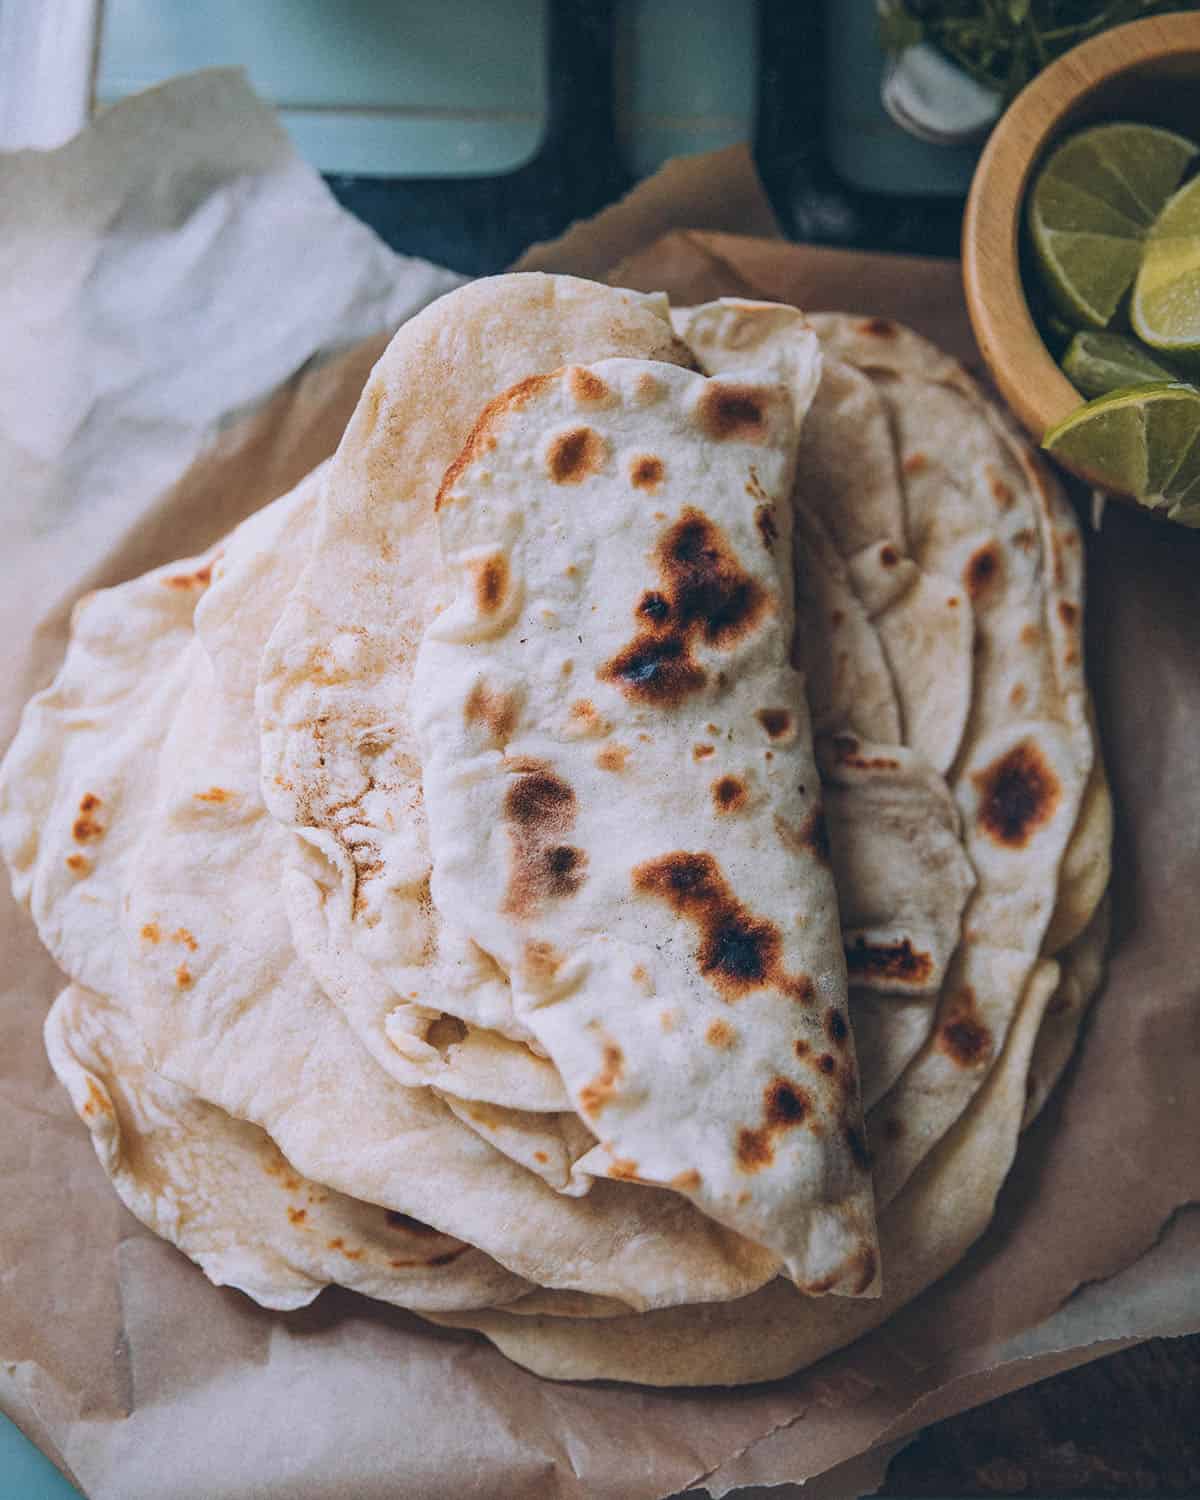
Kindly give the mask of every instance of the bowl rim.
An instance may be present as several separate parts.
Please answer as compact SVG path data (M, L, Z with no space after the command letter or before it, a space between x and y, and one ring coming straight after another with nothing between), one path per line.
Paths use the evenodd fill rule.
M1036 442L1083 401L1053 359L1031 314L1020 273L1020 237L1026 191L1032 171L1062 123L1093 90L1147 64L1193 53L1200 59L1200 11L1192 10L1139 19L1100 33L1057 59L1020 92L993 129L974 174L964 214L962 237L962 267L968 314L981 355L1001 394Z

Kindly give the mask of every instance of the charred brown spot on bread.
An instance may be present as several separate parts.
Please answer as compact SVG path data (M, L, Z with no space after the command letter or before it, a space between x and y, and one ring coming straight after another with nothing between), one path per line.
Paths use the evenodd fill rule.
M851 980L877 979L912 985L927 983L933 972L933 960L930 954L916 951L907 937L898 942L883 944L868 943L865 938L859 937L845 949L847 970Z
M1015 500L1015 496L1011 486L993 471L989 470L988 475L989 488L996 502L1001 509L1007 510L1011 508Z
M1017 682L1010 691L1009 698L1010 703L1013 707L1018 708L1022 706L1026 700L1027 696L1027 690L1024 684Z
M979 599L999 578L1002 564L999 546L995 541L985 544L976 550L969 559L964 572L964 582L969 596L974 600Z
M204 588L211 582L212 570L212 563L203 565L192 573L172 575L164 579L165 586L178 590L186 590Z
M522 771L509 786L504 798L504 813L509 829L512 856L505 910L515 915L529 915L546 901L563 899L576 893L584 881L587 859L583 851L561 841L573 825L577 806L574 791L547 764L521 761Z
M89 792L84 794L79 804L79 815L73 823L72 832L75 842L84 843L102 836L105 831L105 827L90 815L102 806L102 799L97 795Z
M638 1169L637 1162L631 1159L619 1158L614 1158L606 1173L609 1178L617 1180L636 1180L638 1176Z
M813 1061L813 1065L817 1070L826 1075L832 1075L838 1071L838 1062L830 1053L824 1053L817 1056Z
M929 458L922 452L915 452L910 454L903 460L902 467L903 473L908 476L915 476L925 470L929 465Z
M1025 552L1033 551L1037 542L1037 533L1031 528L1022 528L1013 534L1011 540L1013 545Z
M559 434L553 438L547 451L547 468L552 479L559 484L579 484L603 467L607 446L600 434L590 427L581 426Z
M772 397L768 389L750 384L709 380L697 404L696 413L701 430L711 439L718 442L734 440L761 444L766 440L769 428L768 413Z
M736 1149L738 1163L743 1172L753 1173L771 1165L774 1160L774 1152L772 1140L769 1132L763 1129L754 1129L742 1127L738 1132Z
M755 523L764 544L768 551L772 550L779 536L779 530L774 506L770 504L762 504L755 510Z
M811 1098L803 1089L786 1079L777 1077L768 1086L765 1093L765 1117L768 1126L780 1130L792 1128L804 1122L813 1108Z
M481 725L487 732L493 744L502 748L510 740L515 729L518 715L518 701L515 693L507 693L499 690L491 691L483 680L478 680L473 686L464 704L464 720L469 725Z
M307 1213L306 1209L292 1206L288 1206L287 1211L287 1215L290 1223L294 1225L302 1225L307 1218Z
M700 1187L702 1179L700 1173L694 1169L686 1169L671 1178L669 1186L677 1191L686 1192L696 1191Z
M608 402L612 396L612 392L604 380L592 371L582 366L573 366L568 369L567 379L570 392L575 401L582 405L600 405Z
M767 708L758 711L755 716L771 740L778 740L788 736L792 729L792 717L788 710L783 708Z
M754 1173L774 1162L774 1137L805 1124L812 1112L812 1100L805 1090L786 1078L775 1077L764 1090L764 1123L756 1128L742 1127L735 1140L738 1165L744 1172Z
M766 611L768 601L762 586L744 570L719 528L699 510L689 506L669 530L658 548L658 562L672 602L673 614L681 630L698 632L707 644L720 647L730 646L751 632Z
M886 756L863 756L860 743L855 737L848 735L835 735L832 742L837 763L847 767L866 770L899 770L899 763L895 758Z
M534 1159L544 1165L549 1163L549 1157L546 1152L539 1150L535 1150L533 1153Z
M793 1049L797 1058L803 1059L807 1058L811 1051L811 1046L807 1040L800 1038L795 1041Z
M232 800L235 795L233 792L217 786L211 786L205 791L194 794L195 800L206 803L219 804Z
M568 728L572 738L598 736L606 734L612 728L611 723L602 716L590 700L580 699L571 704L568 714L569 723Z
M712 785L712 794L717 813L730 814L742 810L748 799L748 790L744 781L733 775L719 777Z
M171 940L184 946L191 952L196 952L198 945L196 939L190 931L183 927L178 927L171 935Z
M1060 600L1058 604L1058 613L1063 624L1069 628L1076 624L1078 617L1078 610L1076 606L1067 600Z
M624 770L629 753L628 747L617 743L613 743L604 746L598 751L595 758L598 768L605 771L617 773Z
M478 564L472 569L476 604L479 613L483 615L494 615L502 609L508 591L509 577L509 562L503 554L497 553Z
M844 1016L838 1010L831 1008L826 1014L824 1024L825 1033L831 1043L840 1049L845 1045L849 1036L849 1026Z
M630 468L630 482L636 488L643 489L653 493L661 486L665 473L665 466L662 459L653 455L641 455L632 460Z
M435 500L435 510L440 508L452 494L466 469L478 458L495 446L494 431L509 412L519 410L535 395L558 377L555 373L529 376L497 396L484 407L468 435L463 447L457 456L446 469Z
M655 552L662 586L643 595L635 609L640 634L599 670L598 677L618 687L627 697L662 707L674 706L704 686L708 676L692 656L691 647L697 637L712 646L729 647L755 628L769 606L768 596L760 584L742 568L719 528L698 509L689 506L663 536Z
M665 389L661 381L648 372L644 371L637 376L634 387L634 398L637 404L643 406L654 403L662 397Z
M939 1050L960 1066L965 1068L981 1066L992 1056L993 1044L991 1033L979 1015L974 990L970 985L964 985L952 997L945 1017L938 1027L936 1044Z
M705 1039L708 1044L720 1050L728 1050L735 1045L737 1038L736 1030L724 1020L716 1019L710 1023L705 1033Z
M628 697L654 703L661 706L673 706L703 687L708 678L691 656L685 641L675 636L660 637L639 638L604 665L598 675L621 689Z
M193 984L193 977L188 967L184 964L180 964L175 971L175 982L178 989L187 989Z
M880 549L879 559L882 566L889 569L896 567L900 561L900 557L895 547L890 544L886 544Z
M661 592L655 590L644 593L637 606L637 615L657 626L663 625L669 618L671 610L670 602Z
M157 923L150 922L143 925L140 932L141 939L146 942L153 944L157 944L161 939L161 931Z
M624 1072L624 1058L620 1047L611 1039L604 1042L601 1069L594 1078L581 1089L579 1096L580 1105L584 1112L593 1117L598 1114L613 1097Z
M576 800L573 790L546 764L522 762L522 771L507 789L504 802L506 819L526 831L563 832L569 828L575 816Z
M987 768L971 776L980 798L976 821L978 827L997 843L1013 849L1025 847L1036 831L1050 821L1061 798L1062 788L1057 776L1034 740L1022 740Z
M874 317L857 323L857 332L872 337L877 337L890 339L896 336L896 325L888 319L880 317Z
M715 752L715 746L706 742L702 742L695 745L692 752L694 760L699 761L711 757Z
M573 895L583 883L587 857L583 850L569 845L557 845L545 853L547 894L557 898Z
M89 873L91 868L91 862L83 855L76 852L66 856L66 865L74 874L81 875Z
M1024 645L1035 646L1039 643L1041 635L1040 628L1035 622L1029 622L1021 628L1020 639Z
M87 1079L87 1098L82 1107L81 1113L86 1117L91 1117L97 1114L113 1115L113 1108L111 1103L92 1078Z
M808 976L787 974L782 963L782 938L777 926L750 911L736 898L712 854L679 851L635 866L631 876L635 891L660 900L698 929L700 940L695 956L699 969L723 998L732 1002L759 988L774 988L802 1003L810 1002L814 989Z

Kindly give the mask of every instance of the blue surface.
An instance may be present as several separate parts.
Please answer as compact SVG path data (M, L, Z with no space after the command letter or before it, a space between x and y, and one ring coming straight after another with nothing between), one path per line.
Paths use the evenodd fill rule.
M299 151L322 171L363 174L452 176L511 171L537 152L548 112L545 67L546 0L440 0L435 8L425 0L269 0L203 0L105 0L95 94L100 106L196 67L245 65L257 90L275 104Z
M80 1493L66 1481L58 1470L34 1445L30 1443L8 1419L0 1415L0 1500L80 1500Z

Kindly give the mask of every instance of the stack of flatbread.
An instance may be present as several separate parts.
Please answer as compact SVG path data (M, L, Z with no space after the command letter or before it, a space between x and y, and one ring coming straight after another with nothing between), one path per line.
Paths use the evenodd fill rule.
M332 1282L484 1335L516 1361L550 1377L731 1384L778 1377L852 1340L944 1273L986 1226L1019 1137L1066 1064L1102 970L1112 815L1083 678L1081 538L1054 480L955 362L893 323L731 300L692 309L568 278L527 275L483 280L446 297L401 329L371 376L335 456L208 552L81 600L59 677L29 705L0 773L0 837L16 891L70 981L46 1020L47 1051L124 1203L208 1273L274 1309L304 1306Z

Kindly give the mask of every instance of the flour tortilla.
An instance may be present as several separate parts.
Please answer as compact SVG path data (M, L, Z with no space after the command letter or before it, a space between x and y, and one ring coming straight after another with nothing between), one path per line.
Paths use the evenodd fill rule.
M852 1022L865 1106L869 1109L892 1086L932 1031L937 1000L961 936L962 914L977 881L962 846L959 814L945 783L920 755L901 745L874 745L853 738L854 753L846 753L846 736L836 736L820 743L819 756L833 870L840 900L843 940L849 971Z
M1027 1128L1040 1113L1054 1091L1074 1054L1084 1022L1103 981L1111 927L1111 897L1106 893L1084 928L1057 956L1060 972L1059 984L1047 1007L1030 1064L1023 1128Z
M91 1135L96 1154L125 1205L144 1224L191 1256L215 1284L237 1287L265 1307L286 1311L310 1304L327 1284L338 1283L375 1298L413 1308L448 1309L495 1305L511 1298L520 1283L472 1247L373 1205L358 1202L300 1177L266 1134L162 1078L150 1069L129 1006L73 985L61 994L46 1019L45 1036L50 1062Z
M602 1315L581 1322L577 1316L521 1315L518 1308L430 1317L438 1325L478 1330L515 1362L544 1377L561 1380L612 1379L657 1386L736 1385L781 1378L837 1350L880 1324L952 1268L989 1224L997 1194L1012 1163L1022 1119L1030 1058L1044 1009L1058 981L1058 966L1043 960L1034 969L996 1063L954 1126L932 1151L880 1219L881 1246L889 1271L879 1300L806 1299L781 1279L739 1302L658 1312L637 1317ZM535 1292L534 1305L551 1308L555 1299Z
M429 861L417 757L407 707L415 650L425 626L445 599L432 510L441 479L488 401L521 379L571 364L625 356L689 364L690 356L671 331L665 300L569 278L520 273L476 282L445 297L402 327L373 372L331 465L313 557L282 613L262 662L260 699L264 799L273 816L296 834L286 891L298 948L380 1065L403 1082L432 1082L460 1096L530 1110L562 1110L565 1100L500 987L479 987L471 952L462 953L463 983L443 985L436 1008L494 1033L480 1044L504 1055L499 1087L487 1086L488 1066L440 1069L434 1054L411 1046L412 1016L391 1017L414 1001L401 973L439 936L426 897Z
M1061 860L1054 897L1054 914L1042 939L1043 952L1059 952L1061 976L1057 978L1055 965L1042 962L1035 964L1032 973L1035 981L1044 988L1053 988L1055 1015L1048 1016L1038 1032L1037 1048L1026 1079L1027 1119L1044 1101L1050 1082L1065 1063L1077 1033L1084 1006L1098 983L1104 942L1103 929L1104 909L1096 907L1107 881L1109 831L1111 827L1111 807L1098 759L1087 774L1078 812ZM74 664L68 663L67 674L74 673L74 685L65 699L42 705L49 711L43 721L42 743L34 732L25 744L23 775L28 774L35 789L34 802L73 815L69 821L62 819L56 835L59 841L57 848L41 837L42 829L51 825L41 816L29 816L25 808L18 808L10 822L11 809L16 799L4 789L13 782L7 765L0 775L0 832L18 867L16 874L28 895L42 880L47 881L42 917L50 934L62 932L65 949L73 952L72 962L79 966L87 963L90 949L99 948L101 962L112 962L104 952L105 945L73 940L74 923L59 925L59 916L64 900L64 890L53 887L51 863L60 857L65 858L63 851L74 852L73 818L79 815L78 803L89 793L80 787L77 800L73 789L64 797L65 787L81 767L86 770L88 746L78 746L74 740L75 735L86 736L90 727L91 712L87 691L89 677L98 675L87 670L83 653L98 647L101 659L113 632L106 628L91 635ZM242 620L256 619L250 635L260 629L259 621L269 621L276 607L266 602L274 589L274 583L262 594L256 594L252 605L238 606L234 600L225 612L214 608L222 593L214 590L205 660L221 660L222 652L219 637L223 630L234 649L224 662L222 692L237 696L245 693L247 682L253 679L258 647L249 645L241 652L236 646ZM858 378L843 384L855 387L855 398L863 404L863 389L868 390L885 416L888 432L892 431L892 405L885 406L881 391L890 384L899 384L913 372L906 367L910 364L927 376L933 369L951 388L969 392L973 389L952 363L943 356L924 353L900 335L894 335L901 346L900 354L892 354L892 366L867 358L866 364L874 373L870 375L853 372ZM509 1305L528 1322L530 1314L552 1310L561 1317L604 1316L628 1323L621 1310L626 1304L613 1297L597 1298L588 1292L530 1289L529 1284L513 1276L507 1286L517 1300ZM105 888L112 883L112 870L121 864L132 841L134 820L145 805L145 800L126 796L123 790L121 795L112 797L109 805L119 811L119 816L110 818L99 838L88 832L94 846L92 852L105 851L105 856L93 866L94 875L102 877L94 887L92 904L111 912L115 908L102 906L109 898ZM1048 540L1044 537L1043 588L1058 590L1057 598L1070 604L1079 597L1078 554L1071 556L1078 539L1072 544L1070 524L1054 527ZM897 1208L905 1203L908 1193L925 1180L927 1172L945 1148L972 1118L996 1076L998 1065L990 1059L988 1066L976 1070L977 1084L955 1125L950 1125L948 1134L936 1135L937 1144L930 1144L920 1165L915 1168L906 1186L901 1188L893 1206ZM1029 459L1005 428L989 412L987 420L998 443L1007 448L1013 469L1023 477L1022 483L1036 497L1034 506L1053 516L1061 502L1037 465ZM1045 632L1053 649L1060 652L1066 675L1078 665L1078 612L1055 610ZM149 736L150 729L145 724L126 741L125 751L109 773L118 787L142 789L148 779L140 772L132 777L124 766L125 759L134 760L142 768L148 763L141 739ZM139 678L136 670L114 662L117 675L125 674L127 699L116 698L102 709L112 727L118 728L130 721L123 706L144 702L137 697ZM842 559L844 571L839 578L839 587L850 581L855 599L871 624L879 625L878 617L873 621L862 599L869 596L859 556L848 553ZM207 558L195 563L161 571L165 575L178 576L195 596L203 596ZM1015 984L1022 954L1014 956L1001 949L984 960L998 973L1000 986ZM330 1049L335 1061L343 1063L347 1074L353 1074L362 1064L361 1049L352 1044L339 1052L336 1044ZM738 1312L751 1313L759 1300L774 1297L778 1288L787 1290L786 1283L776 1282L736 1304ZM746 1338L751 1346L758 1337L769 1360L775 1356L770 1337L761 1339L752 1317L747 1319ZM267 558L246 564L245 580L252 590L260 567L265 567L269 578L273 566ZM264 843L257 845L257 856L268 868L279 865L277 848ZM321 1063L309 1073L306 1080L315 1084L318 1090L331 1084L331 1074ZM187 746L200 726L194 720L184 719L178 727L179 745ZM859 1316L872 1312L877 1305L839 1302L836 1309L839 1314L853 1313ZM1020 1030L1022 1010L1011 1027L1007 1029L1001 1065ZM173 993L170 966L160 965L164 981L155 1002L161 1008L162 995ZM740 1360L742 1369L752 1369L754 1356L744 1350L735 1350L732 1359L734 1366ZM653 1330L657 1325L655 1319L675 1314L657 1313L633 1321L641 1328ZM913 1004L922 1002L902 1001L898 997L870 995L867 999L880 1004ZM227 877L228 872L218 861L210 886L210 891ZM104 668L94 690L99 705L107 690ZM900 566L905 567L910 563L919 568L924 577L937 577L906 553ZM283 1023L287 1008L272 1011L268 1007L267 1022ZM294 1067L300 1072L310 1061L296 1051L291 1054ZM1003 883L1012 877L1001 863L999 870L993 870L990 877ZM868 754L864 758L873 758L870 737L858 726L858 733ZM337 1151L326 1142L321 1142L319 1150L336 1159ZM700 1308L695 1310L701 1322L713 1315L716 1310ZM879 546L877 534L863 537L862 546ZM297 1138L303 1141L307 1127L297 1119L295 1123ZM958 588L958 582L948 579L941 598L948 599L950 589ZM289 1027L297 1027L297 1016L279 1027L279 1033L285 1035ZM212 784L205 785L202 773L192 784L207 793ZM304 1003L300 1007L299 1031L303 1029L308 1016ZM909 546L908 531L903 529L896 537L905 548ZM365 1137L368 1154L374 1153L374 1138L368 1131ZM1017 680L1001 678L1001 686L1010 692ZM800 1304L806 1315L821 1310L806 1302ZM911 733L905 715L900 715L901 733ZM986 685L993 698L997 697L996 679ZM596 1188L629 1188L628 1184L600 1184ZM152 639L139 644L141 652L153 649ZM190 855L203 844L194 840L187 845ZM153 606L146 618L153 622L159 619ZM103 930L102 921L92 917L97 934ZM65 739L64 747L56 747L53 742L59 735ZM351 1111L346 1117L353 1128L358 1124ZM183 672L185 683L191 679L191 666ZM839 368L837 361L827 360L827 369ZM989 487L999 503L996 489L988 475ZM494 1273L501 1276L512 1275L497 1266ZM691 1315L693 1309L679 1309L679 1316ZM241 565L236 557L229 564L230 570ZM101 747L104 735L99 733L94 744ZM313 1100L305 1100L302 1108L311 1109ZM730 1378L766 1378L752 1374ZM1018 533L1013 533L1012 545L1026 545L1016 541ZM197 766L204 760L203 748L196 761ZM328 859L320 855L324 868L329 869ZM939 646L937 654L940 658L947 647ZM161 685L162 678L156 675L151 681ZM268 1027L262 1034L275 1039ZM335 1100L339 1097L335 1089L328 1097ZM889 1288L887 1305L894 1306ZM888 669L894 672L894 663L888 658ZM555 1118L554 1112L545 1111L546 1118ZM927 601L938 597L936 593L927 594ZM158 951L167 947L161 943L153 946ZM253 1034L251 1029L241 1033L244 1038ZM335 1106L334 1113L342 1118L343 1112ZM1083 715L1086 719L1087 705L1083 698ZM870 339L880 338L878 332L871 332ZM288 1056L286 1048L282 1058L286 1066ZM218 1056L215 1067L219 1070L222 1059ZM309 882L310 889L317 889L317 882ZM885 1236L890 1219L885 1215ZM652 1189L635 1189L639 1192L652 1193ZM1005 925L1002 921L997 930L1003 933ZM151 590L146 597L151 600L156 597ZM323 1035L319 1022L315 1034ZM236 1048L226 1055L236 1058ZM923 618L932 618L923 607ZM192 814L196 809L182 802ZM916 514L924 514L920 506L916 506ZM794 1295L790 1293L792 1307L796 1305ZM669 1351L671 1339L668 1331L667 1346ZM935 1134L931 1130L929 1140L935 1140ZM392 1091L389 1083L384 1097ZM1057 1004L1066 995L1067 1003ZM906 512L901 513L907 527ZM76 760L74 752L83 750ZM524 1049L537 1057L530 1047ZM217 571L226 565L223 559ZM286 970L281 968L280 973L287 977ZM156 757L150 752L149 762ZM914 638L920 642L918 630ZM57 768L65 768L61 776Z
M773 368L730 384L650 361L610 360L522 383L490 405L438 495L439 536L455 595L424 635L412 692L433 861L432 902L444 925L463 933L511 979L514 1010L553 1060L581 1117L601 1140L580 1168L676 1189L712 1217L773 1250L802 1288L859 1295L876 1287L877 1269L833 879L817 828L820 793L801 678L788 664L793 631L789 496L795 457L795 418L787 387L772 383ZM811 337L795 353L801 388L815 386L816 343ZM503 702L503 724L477 705ZM438 989L438 969L411 979Z
M319 469L274 505L250 519L203 557L172 564L83 600L74 612L71 644L55 682L30 702L0 775L5 851L12 864L16 895L30 904L42 938L76 983L60 997L46 1026L51 1060L92 1132L98 1155L124 1200L141 1219L196 1257L214 1279L237 1284L268 1306L300 1306L335 1278L390 1301L411 1297L430 1306L494 1304L526 1291L528 1284L457 1242L414 1223L394 1226L379 1240L380 1210L327 1194L334 1208L311 1207L324 1189L301 1183L302 1199L277 1203L281 1186L300 1179L267 1136L149 1071L131 1000L134 983L126 945L119 940L128 873L152 812L152 787L163 740L197 668L194 616L205 620L211 648L238 687L240 622L225 606L226 597L245 597L248 627L276 588L274 607L295 576L281 539L307 537L321 477ZM155 931L178 972L192 953L190 931ZM412 1244L421 1238L426 1250L454 1257L431 1280ZM277 1209L282 1223L256 1218L259 1189ZM196 808L203 811L224 788L199 786ZM241 671L241 691L253 693L254 673ZM295 1225L284 1213L289 1205L306 1213ZM322 1247L314 1238L318 1223L330 1231ZM85 852L86 866L69 864ZM61 882L60 865L74 878Z
M796 505L816 513L844 552L852 583L887 646L894 681L944 683L936 712L924 719L908 707L903 732L920 734L932 764L946 768L963 816L967 851L979 879L964 915L963 939L942 988L936 1025L895 1083L868 1113L878 1203L887 1204L954 1121L985 1078L1044 942L1055 905L1066 902L1062 931L1080 930L1107 883L1106 797L1093 772L1095 756L1081 661L1082 573L1079 530L1058 486L956 362L910 331L881 319L819 313L811 318L831 366L851 366L813 406L805 436L820 466L797 471ZM708 371L736 372L748 348L797 336L775 311L736 301L674 315ZM915 571L931 583L896 595L912 613L885 630L886 574ZM1084 856L1073 860L1071 895L1059 897L1060 872L1070 845ZM970 607L971 632L940 622ZM851 735L845 752L869 761ZM1085 787L1090 789L1090 811L1082 816ZM762 338L746 331L758 322Z
M830 728L855 731L870 739L907 744L943 773L953 764L965 725L971 694L973 626L971 605L960 584L917 565L907 546L908 519L900 465L887 406L868 375L847 362L826 336L822 380L806 422L804 462L799 466L794 497L798 542L815 534L838 556L853 585L855 604L839 606L841 636L852 635L860 661L866 662L856 615L864 610L875 627L878 644L872 649L889 667L900 721L894 731L876 718L861 720L863 708L849 692L837 696L841 719ZM672 321L709 373L737 373L752 359L783 358L782 349L809 327L827 331L829 315L808 319L794 309L732 298L672 312ZM828 670L838 674L839 651L830 652ZM873 660L870 681L878 680Z
M216 551L159 568L124 586L87 595L74 608L70 651L53 683L30 701L0 769L0 847L10 870L15 900L29 908L40 937L59 965L79 982L107 993L121 993L129 984L124 948L111 940L119 912L120 872L137 837L158 750L185 682L180 663L192 632L192 616L218 555Z
M585 1198L560 1194L455 1116L430 1088L405 1088L379 1068L296 954L277 879L288 834L267 817L258 794L258 745L241 658L256 657L271 611L262 609L266 581L231 543L189 653L189 683L161 753L154 806L129 867L123 925L131 951L138 1024L156 1072L268 1132L298 1171L343 1193L406 1214L482 1249L526 1282L616 1297L634 1308L742 1294L776 1275L780 1258L704 1217L674 1192L622 1182L596 1182ZM260 513L251 543L276 555L290 521L283 509ZM238 645L231 656L205 650L208 621L226 621L222 638ZM238 629L237 598L250 578L246 629Z
M904 491L908 549L921 568L960 581L974 606L976 641L970 710L962 748L951 774L979 883L965 915L964 943L943 992L937 1029L891 1092L875 1106L869 1124L876 1151L875 1180L881 1203L889 1201L969 1099L1002 1042L1016 999L1044 941L1058 896L1059 872L1076 827L1095 756L1081 662L1082 578L1080 533L1059 488L960 367L907 330L875 321L822 314L813 320L828 350L854 362L872 379L890 415Z

